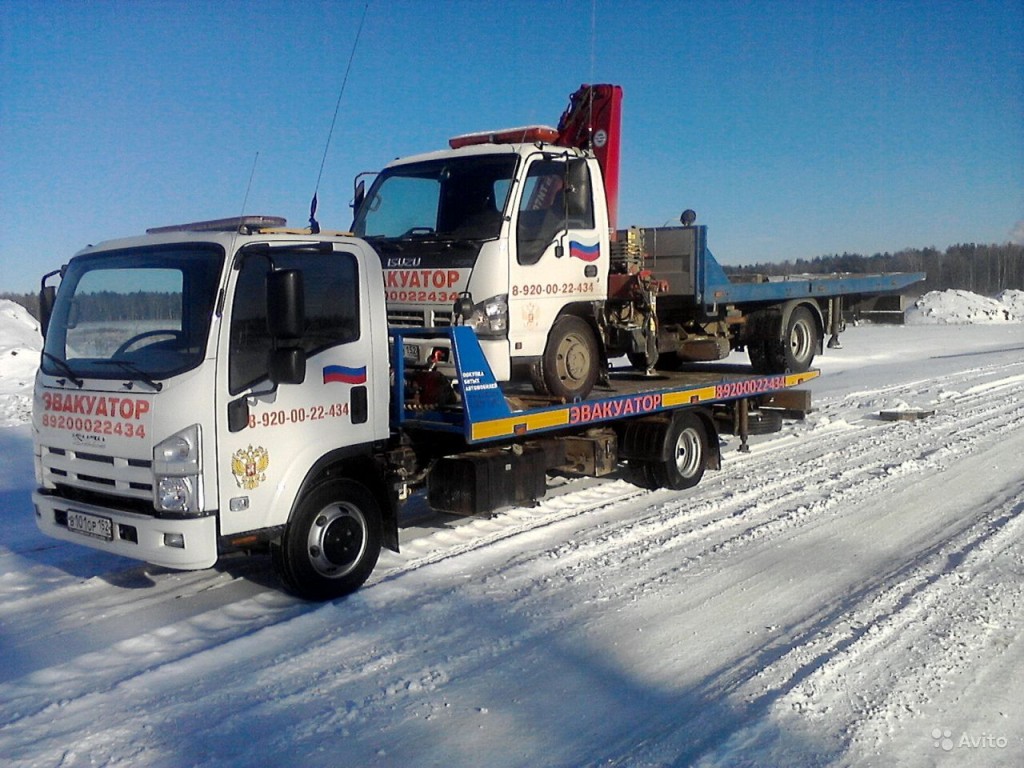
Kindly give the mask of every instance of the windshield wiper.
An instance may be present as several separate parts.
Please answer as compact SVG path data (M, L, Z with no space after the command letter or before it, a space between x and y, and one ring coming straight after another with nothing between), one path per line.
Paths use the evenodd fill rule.
M110 359L112 360L106 360L96 361L97 364L110 365L115 365L131 375L134 380L141 381L151 387L155 392L160 392L163 387L163 383L155 380L142 370L135 365L127 361Z
M50 361L74 384L81 389L84 385L84 380L78 377L69 364L63 359L49 352L42 351L42 357Z

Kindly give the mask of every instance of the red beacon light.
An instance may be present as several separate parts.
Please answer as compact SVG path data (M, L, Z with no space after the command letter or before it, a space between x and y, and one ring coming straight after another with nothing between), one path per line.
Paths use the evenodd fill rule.
M552 127L540 125L534 125L490 131L486 131L461 135L449 139L449 146L453 149L482 144L549 143L555 142L559 137L559 131Z

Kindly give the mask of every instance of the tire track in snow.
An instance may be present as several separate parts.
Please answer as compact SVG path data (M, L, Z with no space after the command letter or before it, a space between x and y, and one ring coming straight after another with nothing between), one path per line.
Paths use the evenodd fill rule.
M893 425L875 420L862 420L860 428L842 424L838 441L814 428L797 445L781 440L734 465L730 461L720 476L699 489L697 505L690 505L690 496L672 494L672 499L648 510L638 520L610 523L610 531L561 546L556 552L570 575L574 568L588 569L596 559L610 567L628 564L638 573L646 561L663 558L666 550L678 550L679 563L668 570L621 586L621 592L634 590L652 582L660 582L682 570L693 568L703 559L761 539L779 536L794 527L829 524L850 504L873 495L882 499L889 489L913 481L913 477L948 467L983 443L1019 429L1024 422L1024 407L1018 403L993 408L982 398L963 398L955 414L939 414L931 421ZM732 490L747 476L760 478L739 492ZM859 458L856 466L848 466L850 455Z
M977 643L992 627L992 605L1022 605L1020 579L1014 581L1005 599L954 609L953 619L940 609L942 600L962 592L950 586L971 580L965 569L984 570L1002 551L997 541L1006 540L1019 547L1024 527L1024 505L1019 500L1022 489L1018 480L954 524L925 539L909 561L898 560L895 567L876 574L852 594L825 605L799 623L782 629L781 636L731 669L711 678L702 695L709 701L734 700L735 710L688 732L708 734L673 753L673 764L690 764L708 750L724 764L730 763L729 747L715 749L730 737L746 756L757 752L750 740L768 711L803 713L816 704L829 710L845 703L847 687L836 682L848 667L886 654L886 648L909 636L927 640L939 636L948 647ZM869 455L874 472L851 472L862 477L861 485L845 485L842 505L861 503L889 492L913 493L912 482L920 472L931 478L938 471L957 471L969 485L972 473L959 465L977 455L981 463L1003 439L1010 455L1024 454L1024 414L1021 407L1024 376L1014 374L945 398L956 408L956 415L905 426L895 434L886 431L890 448L883 448L883 457ZM915 713L926 703L929 692L881 682L869 692L863 713L853 713L851 741L867 742L868 755L882 738L891 737L892 721L901 722L904 710ZM961 655L939 655L945 668L929 672L937 657L922 657L905 679L924 678L939 686L943 677L965 666ZM727 544L750 544L762 537L762 546L786 534L790 523L776 517L762 524L760 538L750 528ZM914 456L915 444L904 450L896 439L923 430L926 443L937 445ZM788 536L805 534L820 522L806 516ZM712 554L729 551L725 563L741 554L732 547L719 545ZM1003 398L993 402L991 393L999 391ZM901 657L896 651L891 664L899 664ZM972 590L961 601L970 603ZM647 751L660 753L665 745ZM857 440L863 450L864 435ZM776 734L775 726L764 730Z

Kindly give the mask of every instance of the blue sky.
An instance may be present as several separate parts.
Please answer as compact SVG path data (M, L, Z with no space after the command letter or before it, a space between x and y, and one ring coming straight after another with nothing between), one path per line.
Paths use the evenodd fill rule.
M688 206L710 227L709 246L725 264L803 258L845 251L867 253L967 242L1024 241L1024 6L1020 0L779 2L568 0L562 2L370 0L319 189L321 225L334 229L349 226L352 178L395 157L442 147L450 135L529 123L555 124L571 92L584 82L614 82L624 87L620 226L673 224ZM366 0L326 2L65 2L2 0L0 9L0 291L35 291L40 277L87 243L142 232L149 226L246 213L285 215L294 226L305 224L332 117Z

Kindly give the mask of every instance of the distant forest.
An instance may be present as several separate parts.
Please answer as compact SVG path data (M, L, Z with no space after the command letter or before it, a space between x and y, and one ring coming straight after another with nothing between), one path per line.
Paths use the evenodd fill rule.
M791 274L873 273L884 272L926 272L927 280L911 287L916 295L934 290L963 289L990 297L1006 289L1024 289L1024 245L1007 244L1001 245L958 244L941 251L934 248L907 249L892 253L881 253L870 256L848 253L820 256L813 259L724 267L727 274L761 274L771 276ZM131 319L143 304L149 305L144 316L153 317L153 302L173 302L169 294L124 294L111 319ZM0 299L10 299L22 305L38 320L38 297L34 294L0 293ZM167 305L166 311L173 314L176 310Z
M1024 245L1007 244L1002 245L958 244L941 251L934 248L908 249L892 253L881 253L870 256L846 253L839 255L820 256L813 259L723 267L727 274L761 274L771 276L791 274L871 273L888 272L926 272L927 280L911 287L916 294L934 290L961 289L991 297L1006 289L1024 289Z
M180 317L181 299L180 293L138 291L124 294L105 291L78 297L78 315L81 320L90 322L176 319ZM0 293L0 299L7 299L15 301L27 309L32 316L38 320L38 294L22 294Z

